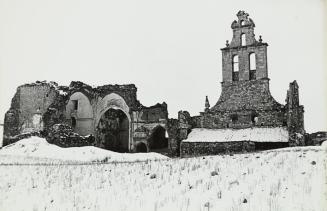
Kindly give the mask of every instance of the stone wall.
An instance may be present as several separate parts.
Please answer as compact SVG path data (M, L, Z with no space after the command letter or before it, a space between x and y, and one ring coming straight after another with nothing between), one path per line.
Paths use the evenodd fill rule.
M322 142L327 141L327 132L325 131L321 131L317 132L309 134L305 134L305 145L308 146L318 146L322 144Z
M210 109L211 111L242 110L254 110L263 109L270 110L281 109L282 105L275 100L271 95L269 89L269 79L263 79L259 80L248 81L230 82L222 82L222 90L221 95L218 101L215 106Z
M181 144L181 152L180 156L183 157L199 156L212 155L223 154L241 152L251 152L255 150L255 146L254 142L245 141L233 142L186 142L182 141Z
M136 118L138 122L149 122L147 123L153 122L157 122L161 120L167 120L168 118L167 104L164 102L161 104L157 103L156 105L148 107L144 106L140 106L137 110L133 116L135 120Z
M275 126L277 127L286 125L286 121L285 108L272 97L269 90L269 82L266 78L261 80L230 82L226 82L222 83L222 93L217 103L209 110L200 114L203 116L201 126L207 128L240 128L268 126Z
M70 126L63 124L54 124L47 132L46 139L49 143L54 144L61 147L72 147L91 146L96 146L95 137L91 135L89 136L82 136L74 132L72 128Z
M256 142L248 141L226 142L192 142L182 141L180 145L181 149L181 157L201 156L212 155L222 154L237 153L244 153L263 150L275 149L287 147L290 145L286 142Z
M53 82L39 82L28 84L18 87L17 91L12 101L11 107L5 116L4 127L4 145L6 145L19 140L19 134L26 132L39 131L46 135L49 141L60 146L82 146L90 144L100 147L104 147L103 140L96 140L102 137L98 129L100 118L110 109L119 110L123 112L127 117L124 123L126 132L122 135L129 141L124 143L125 148L128 147L128 151L133 151L135 147L136 142L140 141L136 136L134 141L134 134L138 127L143 126L149 131L147 135L142 141L147 140L158 126L167 130L168 111L166 103L158 104L148 107L142 105L137 99L136 94L137 90L134 84L120 85L108 85L92 87L82 82L76 81L72 81L68 87L64 86L59 86ZM60 135L55 135L56 141L48 134L61 134L61 128L66 135L62 139ZM55 125L65 125L73 129L70 133L66 127L58 127ZM84 136L96 138L94 141L83 138ZM74 106L77 102L77 107Z
M167 131L168 127L168 114L167 105L164 101L163 103L157 103L156 105L148 107L142 105L137 109L132 110L133 126L133 138L134 142L133 151L137 152L136 145L143 143L147 148L148 152L155 150L151 148L152 136L157 130L162 129ZM170 149L170 141L167 150Z
M173 157L174 156L179 156L180 154L180 145L181 139L179 135L179 121L176 119L169 119L168 121L167 128L169 136L169 146Z
M102 98L111 93L115 93L122 97L125 101L127 105L131 108L136 108L140 106L141 105L139 101L137 99L137 94L136 96L137 90L137 89L135 85L133 84L127 84L125 85L109 85L99 86L95 88L96 92L100 95L98 96L102 97Z
M28 132L32 130L42 130L43 128L42 116L57 97L58 93L55 89L51 84L43 83L45 84L35 84L27 85L20 87L20 103L19 107L20 111L20 117L21 133Z
M4 132L3 141L4 145L10 144L14 139L13 138L20 134L36 132L44 130L44 125L43 116L47 111L52 103L54 103L57 98L59 94L56 83L52 82L49 83L45 82L37 81L37 82L20 86L17 89L15 96L13 97L10 109L6 112L4 122Z
M292 146L305 145L305 140L304 119L304 109L302 105L300 105L299 100L299 93L298 89L299 89L298 85L296 81L294 81L289 84L289 89L287 92L286 102L286 106L287 126L289 131L290 137L290 145Z

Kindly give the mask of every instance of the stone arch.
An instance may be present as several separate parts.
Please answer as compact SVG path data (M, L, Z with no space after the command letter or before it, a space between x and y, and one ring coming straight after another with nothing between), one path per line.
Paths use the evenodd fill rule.
M140 143L136 144L136 152L148 152L148 148L146 144L143 142L138 142Z
M115 93L112 93L107 95L98 102L97 107L97 112L95 120L95 129L96 127L98 141L103 143L99 145L105 148L106 147L102 144L105 143L106 136L101 132L99 127L100 125L100 121L109 110L116 110L117 114L121 116L122 118L122 113L125 115L126 119L119 119L123 122L124 128L121 129L127 129L127 146L125 146L125 141L124 143L124 147L128 147L122 150L116 149L118 150L114 149L112 150L119 151L130 151L131 149L131 118L129 112L129 108L124 99L119 95ZM124 127L127 125L127 128Z
M66 105L66 120L72 124L73 121L75 125L74 127L74 131L79 134L84 136L89 134L93 134L94 133L93 128L93 109L90 102L89 98L84 94L81 92L76 92L71 95L67 104Z
M121 109L109 108L105 112L101 117L97 126L96 127L97 132L97 136L100 142L100 146L108 150L119 152L129 152L129 126L130 124L127 116Z
M148 139L149 149L149 150L154 151L156 151L166 149L168 148L168 137L166 137L167 132L165 128L163 126L159 125L152 129L152 130Z

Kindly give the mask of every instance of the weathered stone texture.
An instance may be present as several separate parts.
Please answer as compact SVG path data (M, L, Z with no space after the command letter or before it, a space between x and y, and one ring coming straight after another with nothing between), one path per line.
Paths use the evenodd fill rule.
M170 151L171 149L172 156L179 156L180 154L180 145L181 139L179 135L179 121L176 119L170 119L168 120L167 129L168 127L167 131L169 135Z
M222 154L240 152L251 152L255 150L255 146L254 142L247 141L231 142L183 142L182 140L181 145L181 152L180 156L182 157L199 156L211 155Z
M151 145L157 148L164 145L154 143L153 134L158 134L158 131L167 131L168 112L166 103L159 104L149 107L143 106L137 99L136 95L137 89L134 84L120 85L108 85L92 87L82 82L74 81L68 87L60 86L53 82L38 82L24 85L19 87L15 96L12 101L12 105L5 118L4 127L4 145L17 141L17 136L23 132L38 131L44 133L50 142L64 147L73 146L77 146L94 145L99 147L106 148L111 145L110 143L118 140L117 147L123 144L125 151L135 151L136 142L143 142L149 146L148 151L152 150L149 144L149 140L151 140ZM121 111L121 114L127 118L120 118L120 125L124 125L124 133L119 132L115 135L111 136L103 132L103 128L99 127L101 118L103 118L109 110L114 110ZM143 126L147 131L146 135L140 139L139 132L136 132L137 128ZM165 133L160 132L160 140L166 141ZM117 120L107 121L105 120L101 122L105 124L110 124ZM111 135L117 131L121 131L123 128L117 128ZM83 136L90 135L92 140ZM110 128L110 126L104 126L104 128Z
M44 123L42 117L49 107L55 100L59 94L56 88L56 84L53 82L48 83L39 81L31 84L26 84L18 87L10 108L8 112L6 113L4 121L4 134L3 141L4 144L10 144L13 139L11 138L24 133L30 133L36 131L42 131L44 128Z
M287 122L288 128L290 135L290 145L292 146L303 145L305 144L305 140L304 119L304 110L303 106L299 104L299 100L298 85L296 81L294 81L289 85L289 89L287 92L286 104L287 114L286 112L287 118Z
M327 141L327 132L323 131L318 131L320 132L317 132L309 134L305 134L305 145L308 146L317 146L321 145L324 141Z
M220 97L216 105L211 108L211 111L238 110L242 110L271 109L281 109L282 105L275 100L271 95L269 89L269 81L265 79L260 80L246 81L224 82L222 84L222 92Z
M136 108L140 106L141 105L139 101L137 99L136 92L137 94L137 89L135 85L133 84L129 84L125 85L108 85L100 86L96 87L96 90L100 97L102 97L102 98L111 93L115 93L122 97L125 101L127 105L131 108Z
M46 138L49 143L54 144L61 147L73 147L90 146L94 146L96 145L95 141L95 137L91 135L87 136L81 136L73 131L73 130L69 125L61 124L54 124L48 131Z

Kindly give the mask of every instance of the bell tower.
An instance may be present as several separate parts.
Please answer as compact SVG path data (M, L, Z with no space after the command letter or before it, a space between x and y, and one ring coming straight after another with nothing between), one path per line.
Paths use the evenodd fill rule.
M244 81L264 79L268 79L267 62L267 48L268 44L263 42L260 35L258 42L255 37L254 30L255 25L252 19L248 17L249 15L243 11L239 11L237 14L237 20L233 20L231 27L233 31L233 37L230 43L226 40L226 47L221 49L222 53L222 65L223 83L227 82L231 82L236 83L239 81Z
M229 125L239 123L245 125L250 124L253 119L253 115L260 115L258 124L261 126L267 126L274 123L271 123L268 117L270 115L263 114L265 111L282 110L282 105L275 101L269 90L269 83L267 63L267 50L268 44L263 42L261 35L257 41L254 31L255 26L254 22L245 11L240 11L236 14L237 19L232 22L231 26L233 34L231 42L226 41L226 46L221 49L222 53L222 71L221 94L217 103L209 110L212 112L217 114L223 112L227 115L227 113L231 113L229 117L238 116L238 120L231 123ZM281 117L275 125L282 125ZM226 117L224 121L229 121L227 117ZM229 118L234 120L236 118Z

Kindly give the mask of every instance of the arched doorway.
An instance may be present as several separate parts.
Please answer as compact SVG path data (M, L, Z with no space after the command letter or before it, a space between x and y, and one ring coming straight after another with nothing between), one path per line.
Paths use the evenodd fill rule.
M153 151L160 151L168 149L168 139L166 136L166 130L162 126L158 126L151 131L153 131L150 136L148 140L150 150Z
M97 127L98 133L101 138L102 146L106 149L113 151L120 152L128 152L129 150L129 120L125 113L122 110L118 109L111 108L104 112L100 119Z
M136 147L136 152L147 152L148 151L147 148L146 144L142 142L141 142L137 144Z

